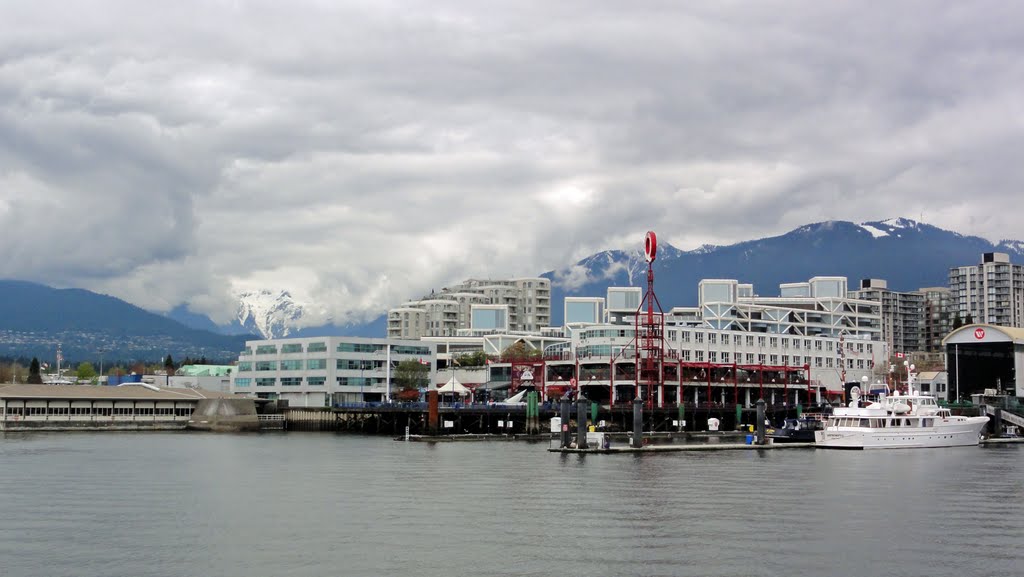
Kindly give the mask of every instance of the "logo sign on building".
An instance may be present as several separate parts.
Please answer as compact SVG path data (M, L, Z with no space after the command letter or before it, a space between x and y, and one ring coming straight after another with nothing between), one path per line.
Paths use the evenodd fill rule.
M974 335L977 340L981 340L984 339L985 335L985 330L982 328L978 328L974 330Z

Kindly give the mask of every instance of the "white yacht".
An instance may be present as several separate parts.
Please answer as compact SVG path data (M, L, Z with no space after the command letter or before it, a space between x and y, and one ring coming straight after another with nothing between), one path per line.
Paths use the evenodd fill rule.
M986 416L975 417L953 416L948 409L939 407L934 396L921 394L911 388L907 394L902 395L896 390L892 395L880 394L877 399L862 406L858 386L852 389L850 406L836 408L829 417L823 430L815 431L815 446L826 448L861 449L892 448L922 448L978 445L982 432L989 420Z

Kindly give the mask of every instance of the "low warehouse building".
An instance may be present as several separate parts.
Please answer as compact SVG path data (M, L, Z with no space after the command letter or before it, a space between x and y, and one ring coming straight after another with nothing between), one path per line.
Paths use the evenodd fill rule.
M134 430L164 430L185 429L200 402L221 399L232 399L232 395L197 389L168 389L140 383L121 386L57 385L20 384L0 385L0 430L92 430L97 429Z

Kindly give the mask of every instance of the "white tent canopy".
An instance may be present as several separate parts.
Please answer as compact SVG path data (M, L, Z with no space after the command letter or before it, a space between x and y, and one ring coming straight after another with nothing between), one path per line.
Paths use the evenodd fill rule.
M464 396L470 393L469 389L461 383L453 376L446 384L438 388L437 390L439 394L456 394L460 396Z

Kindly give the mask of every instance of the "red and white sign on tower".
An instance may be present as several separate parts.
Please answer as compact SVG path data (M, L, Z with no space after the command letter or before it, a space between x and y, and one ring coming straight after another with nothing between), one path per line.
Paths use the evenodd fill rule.
M647 231L645 239L645 257L647 262L650 263L654 261L656 257L657 247L657 243L656 234L652 231Z
M985 335L985 330L982 328L978 328L974 330L974 335L977 340L981 340L984 339Z

